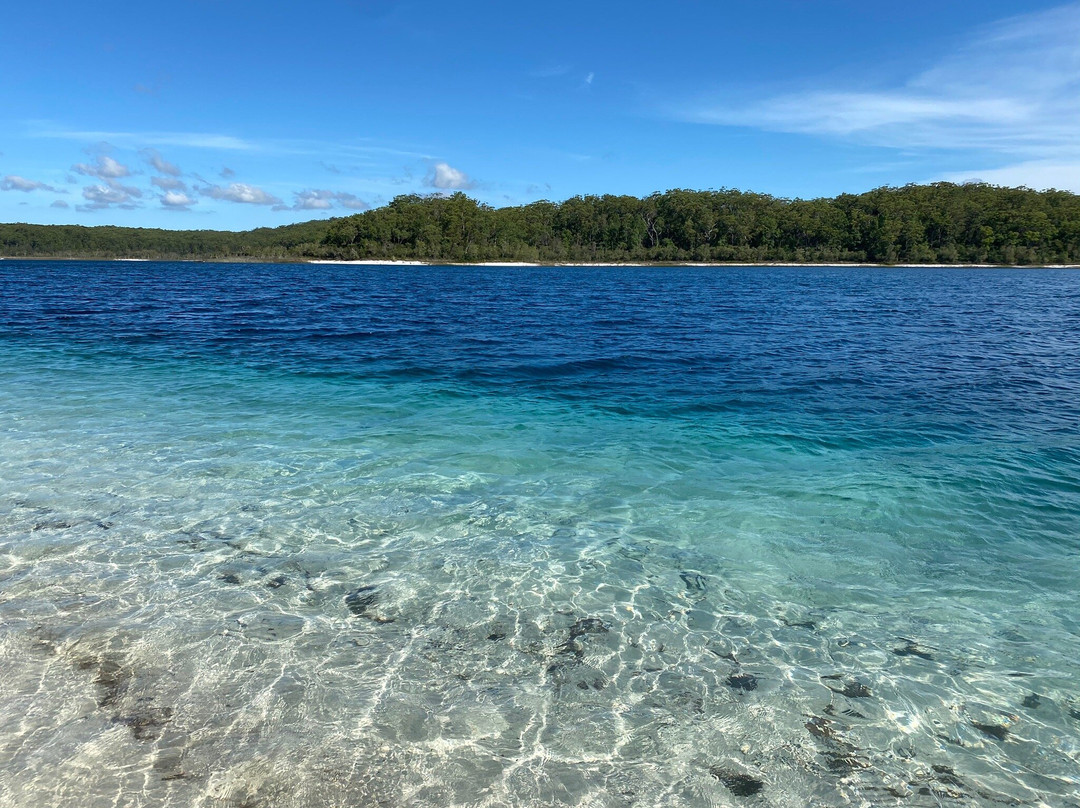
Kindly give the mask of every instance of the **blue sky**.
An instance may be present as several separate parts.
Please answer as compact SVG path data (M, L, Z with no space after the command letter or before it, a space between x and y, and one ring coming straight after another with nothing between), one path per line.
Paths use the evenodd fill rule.
M669 188L735 188L803 198L942 179L1080 190L1080 3L996 0L892 3L839 0L728 2L442 2L379 0L174 0L168 3L38 1L7 6L0 50L0 221L240 230L345 214L386 203L398 194L464 191L494 206L601 193L644 195Z

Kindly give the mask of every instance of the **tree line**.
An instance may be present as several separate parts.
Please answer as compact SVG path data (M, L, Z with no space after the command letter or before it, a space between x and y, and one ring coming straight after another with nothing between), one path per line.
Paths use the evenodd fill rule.
M347 217L241 232L159 230L107 227L0 225L0 253L10 256L241 259L404 259L444 262L522 261L531 262L824 262L1033 264L1080 263L1080 196L1065 191L1037 191L980 184L937 184L881 188L861 194L809 200L787 199L736 190L703 191L673 190L648 196L578 196L562 202L542 201L515 207L494 208L463 195L401 195L385 206Z
M171 260L223 260L232 259L287 260L302 257L317 246L326 233L328 222L316 220L277 228L263 228L240 232L203 230L173 230L108 226L0 224L0 255L8 257L89 258L141 258Z

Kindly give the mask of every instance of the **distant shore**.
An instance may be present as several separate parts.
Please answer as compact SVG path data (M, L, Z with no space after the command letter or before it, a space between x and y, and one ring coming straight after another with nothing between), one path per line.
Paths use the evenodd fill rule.
M460 263L439 261L433 262L414 260L376 260L372 259L354 260L310 259L299 263L338 265L375 266L466 266L520 268L535 267L775 267L808 267L815 268L848 267L906 268L1007 269L1080 269L1080 264L1011 265L995 264L898 263L844 262L813 263L809 262L482 262Z
M1080 265L1080 194L969 184L938 183L879 188L859 194L804 200L731 189L704 191L672 189L642 197L593 195L495 208L461 193L399 196L382 206L351 215L241 231L179 230L103 225L0 223L0 252L12 256L152 259L279 262L322 262L343 265L400 265L457 264L511 267L532 265L753 267L784 266L880 266L971 267ZM374 259L380 253L398 260Z
M143 263L149 262L196 263L303 264L352 266L444 266L508 268L551 267L625 267L629 268L666 267L705 267L782 268L786 267L827 268L843 267L852 268L928 268L951 269L1080 269L1080 264L921 263L843 262L584 262L462 262L389 259L369 259L349 260L328 259L232 257L220 258L109 258L86 256L0 256L0 261L77 261Z

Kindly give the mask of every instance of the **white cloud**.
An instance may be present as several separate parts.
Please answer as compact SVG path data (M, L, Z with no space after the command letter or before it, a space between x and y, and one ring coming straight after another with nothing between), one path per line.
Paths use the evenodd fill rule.
M66 209L70 207L66 201L62 200L56 200L51 203L50 207L57 208Z
M470 179L468 175L444 162L434 165L424 181L427 186L443 190L466 190L475 187L475 182Z
M257 187L241 183L233 183L226 187L212 185L198 189L200 193L215 199L230 201L238 203L261 205L282 205L282 200Z
M305 210L323 210L333 208L334 192L323 190L306 190L294 194L295 201L292 209Z
M87 200L87 204L76 206L79 211L92 211L106 209L114 206L129 210L140 206L136 200L142 197L142 193L138 188L126 186L114 181L105 181L107 183L84 187L82 194L83 198Z
M186 193L187 188L184 182L173 177L154 176L150 179L151 184L165 191L185 191Z
M337 206L353 210L364 210L370 207L367 202L350 193L319 189L312 189L294 193L294 203L291 207L280 204L274 207L274 210L327 210Z
M146 148L142 153L145 159L154 169L162 174L177 177L182 173L179 167L163 158L157 150L152 148Z
M185 193L178 191L169 191L160 197L161 204L167 208L177 210L186 210L192 205L197 203L197 201Z
M586 76L583 83L587 86L591 86L594 80L595 76L595 72L589 72Z
M44 190L63 193L65 192L39 181L30 180L17 175L6 175L0 183L0 190L29 192L37 190Z
M72 166L72 170L84 175L106 180L117 179L131 175L130 169L107 155L100 153L92 164L77 164Z
M976 151L1015 158L1017 162L1054 160L1080 165L1080 6L1075 2L1050 10L1007 19L984 28L944 58L898 87L854 91L835 87L775 96L742 107L721 103L699 103L681 111L680 116L694 121L815 135L901 149L943 149Z
M341 207L352 210L367 210L370 206L366 201L353 194L345 192L338 192L335 197Z

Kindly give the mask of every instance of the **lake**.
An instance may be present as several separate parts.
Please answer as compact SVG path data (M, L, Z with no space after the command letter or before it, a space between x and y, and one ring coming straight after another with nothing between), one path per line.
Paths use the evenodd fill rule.
M847 268L439 267L0 261L0 802L6 805L285 807L334 806L1080 805L1080 271Z

